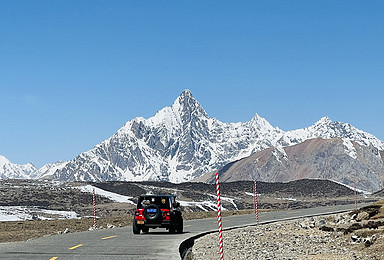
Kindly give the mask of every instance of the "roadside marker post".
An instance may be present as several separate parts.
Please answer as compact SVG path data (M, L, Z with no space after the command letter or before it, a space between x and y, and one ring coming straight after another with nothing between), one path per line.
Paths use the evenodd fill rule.
M355 205L355 209L357 209L357 198L356 185L356 181L354 178L354 191Z
M96 218L96 214L95 199L95 190L93 187L93 208L94 218L94 222L93 229L95 230L97 229Z
M257 182L255 178L254 185L254 209L256 217L256 222L258 226L259 223L258 208L258 203L257 188Z
M217 171L216 176L216 182L217 200L218 220L219 237L220 255L220 259L222 260L224 259L223 248L223 244L222 229L221 212L221 204L219 186L219 174Z

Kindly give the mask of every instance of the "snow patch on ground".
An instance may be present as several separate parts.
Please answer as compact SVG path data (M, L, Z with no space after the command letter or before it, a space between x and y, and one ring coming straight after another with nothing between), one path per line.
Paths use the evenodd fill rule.
M184 207L197 207L204 211L215 211L217 210L217 206L214 202L210 201L193 202L187 201L181 201L179 200L180 205ZM222 210L226 210L223 206L222 209Z
M297 199L293 198L275 198L278 200L284 200L293 201L297 201Z
M77 188L81 191L84 192L93 193L93 190L95 190L95 194L105 197L113 201L123 203L129 203L135 205L137 204L135 203L131 200L133 197L127 196L122 195L107 191L104 190L93 186L91 185L87 185L85 186L79 186L75 188Z
M351 186L344 184L344 183L333 180L329 180L331 181L346 187L352 190L354 190L355 188ZM373 193L371 192L369 192L364 190L358 189L356 188L356 191L365 195L369 195Z
M224 201L230 202L235 208L237 211L238 209L238 208L236 204L235 203L233 198L225 197L220 196L220 199ZM217 197L217 195L207 194L208 195L215 198Z
M245 193L245 194L250 196L254 196L254 193L246 192ZM259 194L258 192L257 197L259 197L263 194Z
M37 218L41 220L50 219L54 219L46 215L51 215L58 216L55 218L64 219L73 219L78 218L77 212L71 211L62 211L42 209L36 207L16 206L0 206L0 221L17 221L32 220L33 218Z

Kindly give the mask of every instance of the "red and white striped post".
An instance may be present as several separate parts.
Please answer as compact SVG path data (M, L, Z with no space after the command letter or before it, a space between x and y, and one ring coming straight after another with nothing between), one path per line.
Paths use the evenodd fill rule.
M93 187L93 204L94 220L94 226L93 224L94 231L97 227L96 220L96 214L95 199L95 190Z
M357 209L357 198L356 185L356 181L354 178L354 191L355 205L355 209Z
M256 223L259 224L258 208L258 203L257 188L257 182L255 178L254 185L254 209L256 217Z
M219 236L220 257L221 260L225 259L224 258L223 253L223 244L222 229L221 212L221 204L219 186L219 174L217 171L216 176L216 182L217 200L218 220Z

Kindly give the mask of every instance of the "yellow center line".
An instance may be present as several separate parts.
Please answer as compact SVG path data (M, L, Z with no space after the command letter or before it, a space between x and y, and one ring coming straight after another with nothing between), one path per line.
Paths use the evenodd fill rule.
M59 257L53 257L48 260L55 260Z
M184 227L191 227L191 225L184 225Z
M83 244L78 244L80 245L77 245L73 247L69 248L69 250L72 250L77 248L83 246Z
M116 235L112 236L102 238L102 240L104 240L117 237Z

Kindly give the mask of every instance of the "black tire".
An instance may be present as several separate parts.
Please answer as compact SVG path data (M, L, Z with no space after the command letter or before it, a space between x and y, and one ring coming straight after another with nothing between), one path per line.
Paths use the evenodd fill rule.
M143 214L146 220L153 221L160 219L162 216L160 208L155 204L150 204L144 208ZM153 209L157 211L155 212L148 212L148 210L150 210Z
M135 220L133 222L133 234L140 234L140 228L137 227L137 224Z
M175 228L173 227L169 227L169 233L174 234L175 232Z
M176 230L178 234L182 234L183 232L183 220L181 216L179 216L179 218L178 222L176 226Z

